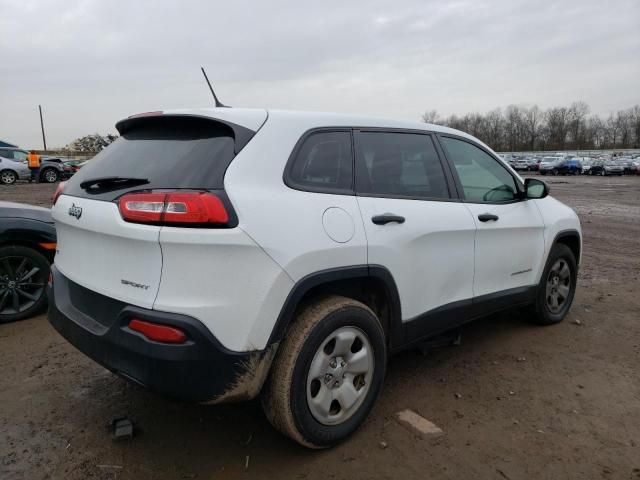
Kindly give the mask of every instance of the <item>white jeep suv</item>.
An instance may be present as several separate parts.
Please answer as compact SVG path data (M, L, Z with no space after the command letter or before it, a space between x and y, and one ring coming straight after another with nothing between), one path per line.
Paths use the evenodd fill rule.
M156 112L132 116L116 124L121 136L57 191L53 211L59 245L50 282L50 321L56 329L82 352L119 375L165 395L200 403L249 399L261 395L266 414L274 426L303 445L319 448L333 445L356 430L371 409L381 389L388 356L473 319L511 307L523 307L538 324L561 322L572 302L581 252L581 228L574 211L550 197L543 181L521 178L484 144L462 132L438 126L343 115L252 109L217 108Z

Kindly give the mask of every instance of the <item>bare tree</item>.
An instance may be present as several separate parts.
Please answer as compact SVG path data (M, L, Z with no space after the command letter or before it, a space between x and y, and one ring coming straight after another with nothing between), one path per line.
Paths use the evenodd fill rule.
M427 111L422 117L423 121L447 126L467 132L477 137L498 151L553 150L562 150L568 147L577 149L598 148L640 147L640 105L612 114L605 120L597 115L589 116L590 108L584 101L575 101L568 107L556 107L543 111L536 105L529 108L510 104L503 112L499 107L485 114L469 113L462 116L452 115L446 118L441 118L435 110Z
M437 111L438 110L430 110L425 112L422 116L422 122L432 124L439 124L441 121L440 117Z
M523 119L526 131L528 142L528 148L534 151L536 144L536 139L539 134L540 129L542 120L542 113L537 105L530 108L523 111Z
M580 149L583 147L584 139L585 120L591 108L583 101L573 102L569 109L569 117L571 137L572 142L575 148Z

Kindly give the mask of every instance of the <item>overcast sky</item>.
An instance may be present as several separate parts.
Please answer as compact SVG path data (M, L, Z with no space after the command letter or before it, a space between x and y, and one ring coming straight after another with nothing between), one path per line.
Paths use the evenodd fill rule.
M139 112L169 108L211 105L211 99L198 67L205 67L222 102L232 105L361 113L417 121L426 109L435 109L444 115L488 110L510 104L537 104L543 108L585 100L595 113L606 114L640 103L640 0L543 0L377 1L373 0L301 1L128 0L124 1L79 0L0 0L0 138L27 148L41 146L37 105L42 103L49 146L63 146L82 134L115 132L114 123L120 118Z

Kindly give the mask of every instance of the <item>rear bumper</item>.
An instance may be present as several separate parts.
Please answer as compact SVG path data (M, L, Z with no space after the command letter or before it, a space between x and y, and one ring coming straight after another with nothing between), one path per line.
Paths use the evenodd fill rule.
M65 277L53 265L52 270L52 284L48 287L50 323L61 335L83 353L106 368L123 377L161 394L186 401L219 403L223 401L242 400L256 396L259 392L276 348L250 352L233 352L225 349L201 322L188 316L159 312L128 305L84 288ZM166 344L153 341L128 328L128 322L134 318L174 326L184 331L189 339L183 344Z

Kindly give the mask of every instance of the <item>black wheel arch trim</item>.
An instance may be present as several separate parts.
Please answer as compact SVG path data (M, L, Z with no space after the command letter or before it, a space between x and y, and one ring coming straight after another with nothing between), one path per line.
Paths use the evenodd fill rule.
M558 232L555 236L552 242L549 250L549 254L554 245L558 244L560 239L567 238L575 238L578 242L578 254L575 259L577 267L580 265L580 261L582 250L582 238L580 232L575 229L566 229Z
M404 339L404 327L402 323L400 298L394 278L388 269L379 265L355 265L353 266L333 268L312 273L299 280L292 289L286 299L274 326L268 342L269 345L280 341L284 338L289 324L293 321L295 312L303 297L314 288L339 280L370 278L379 280L385 289L389 303L388 343L391 348L402 343Z

